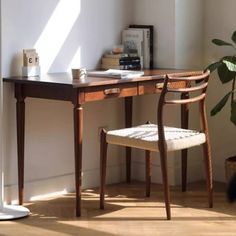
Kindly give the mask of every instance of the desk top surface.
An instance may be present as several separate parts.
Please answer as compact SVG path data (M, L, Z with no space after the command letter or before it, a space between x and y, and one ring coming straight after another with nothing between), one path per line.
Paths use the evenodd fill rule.
M69 86L74 88L85 87L115 84L133 82L139 82L149 80L156 80L163 79L164 75L166 74L180 72L184 70L170 69L156 69L154 70L144 70L145 74L142 76L137 78L127 79L120 79L104 77L89 77L89 76L82 80L78 79L73 79L71 73L51 73L44 75L39 76L41 77L28 77L16 76L12 77L4 78L3 79L4 82L8 82L24 84L40 84L56 86Z

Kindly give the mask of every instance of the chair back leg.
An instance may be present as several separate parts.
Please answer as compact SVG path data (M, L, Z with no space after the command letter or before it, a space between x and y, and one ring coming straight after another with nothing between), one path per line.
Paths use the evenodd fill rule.
M107 155L107 148L106 135L106 131L103 129L101 132L100 152L100 187L100 209L104 209L104 205L105 189L106 173Z
M151 152L147 150L145 152L146 171L146 197L150 197L151 185Z

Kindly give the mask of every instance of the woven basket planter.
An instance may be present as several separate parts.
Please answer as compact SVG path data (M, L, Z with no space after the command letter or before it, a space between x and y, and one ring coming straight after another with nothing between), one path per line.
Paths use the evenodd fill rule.
M225 161L225 170L226 176L226 180L228 183L233 175L234 174L236 173L236 156L234 156L227 158Z

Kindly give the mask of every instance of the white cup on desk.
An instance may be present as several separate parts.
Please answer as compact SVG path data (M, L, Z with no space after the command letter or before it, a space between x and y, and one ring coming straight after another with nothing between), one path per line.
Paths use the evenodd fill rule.
M86 69L84 68L72 68L72 75L73 79L84 79L86 77L87 73Z

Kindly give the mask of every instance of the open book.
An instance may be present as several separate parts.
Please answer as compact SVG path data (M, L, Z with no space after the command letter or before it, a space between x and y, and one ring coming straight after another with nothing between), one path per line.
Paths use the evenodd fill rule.
M123 79L128 79L140 77L145 74L144 73L143 71L121 70L109 69L110 70L102 71L91 71L87 73L89 75L87 76L102 77L107 77Z

